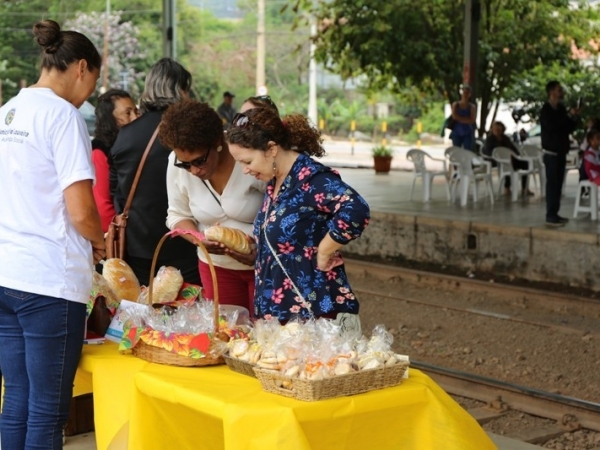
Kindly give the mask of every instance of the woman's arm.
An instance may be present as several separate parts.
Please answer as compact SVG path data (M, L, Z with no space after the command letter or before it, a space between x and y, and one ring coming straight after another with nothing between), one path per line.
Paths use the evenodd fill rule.
M369 222L370 210L366 201L352 188L342 181L338 174L331 172L319 174L311 178L311 183L315 188L308 197L314 209L330 214L330 219L328 223L328 232L318 245L317 258L318 267L322 270L329 270L339 263L337 252L342 246L359 237Z
M91 242L93 250L95 264L106 256L104 237L101 226L100 218L93 195L91 180L84 180L73 183L63 191L67 210L71 222L78 233L83 237Z

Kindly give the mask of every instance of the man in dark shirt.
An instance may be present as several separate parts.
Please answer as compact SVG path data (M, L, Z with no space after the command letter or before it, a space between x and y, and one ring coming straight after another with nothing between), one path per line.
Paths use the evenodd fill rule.
M558 215L566 165L566 159L570 146L570 134L576 129L579 110L572 110L570 115L563 103L564 91L559 81L550 81L546 86L546 91L548 95L548 100L543 106L540 113L541 137L542 148L545 150L544 159L546 174L546 224L553 226L560 226L566 224L569 220Z
M237 111L233 105L233 99L235 95L227 90L223 95L223 103L217 108L217 112L223 121L224 127L226 129L228 129Z

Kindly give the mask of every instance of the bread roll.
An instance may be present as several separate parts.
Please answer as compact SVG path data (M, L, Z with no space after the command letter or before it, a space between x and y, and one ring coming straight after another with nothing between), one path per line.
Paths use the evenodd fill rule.
M246 234L240 230L221 226L214 226L207 229L204 233L206 239L212 241L218 242L223 244L230 249L242 254L249 255L252 251Z
M159 270L153 282L152 299L153 303L167 303L176 300L179 292L184 281L180 271L174 267L168 266L162 266Z
M122 260L117 258L107 259L103 266L103 276L106 280L108 284L119 300L126 299L134 302L137 301L140 294L140 285L137 278L128 264Z

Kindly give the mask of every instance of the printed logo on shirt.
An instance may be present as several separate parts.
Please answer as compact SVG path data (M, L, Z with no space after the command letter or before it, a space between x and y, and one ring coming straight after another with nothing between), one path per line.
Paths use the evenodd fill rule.
M5 118L5 123L6 125L10 125L14 118L15 114L15 110L13 107L7 114Z

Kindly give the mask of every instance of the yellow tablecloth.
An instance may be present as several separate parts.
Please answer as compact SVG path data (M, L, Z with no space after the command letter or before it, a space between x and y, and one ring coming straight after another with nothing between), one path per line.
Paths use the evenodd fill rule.
M91 384L94 394L96 437L99 450L125 448L149 450L187 449L268 450L407 449L484 450L496 448L478 424L436 384L421 372L411 369L409 378L399 386L358 395L315 402L303 402L264 392L257 380L232 372L225 366L194 368L183 368L147 363L130 355L119 355L114 344L108 343L102 346L85 346L76 382L76 393L83 393Z

